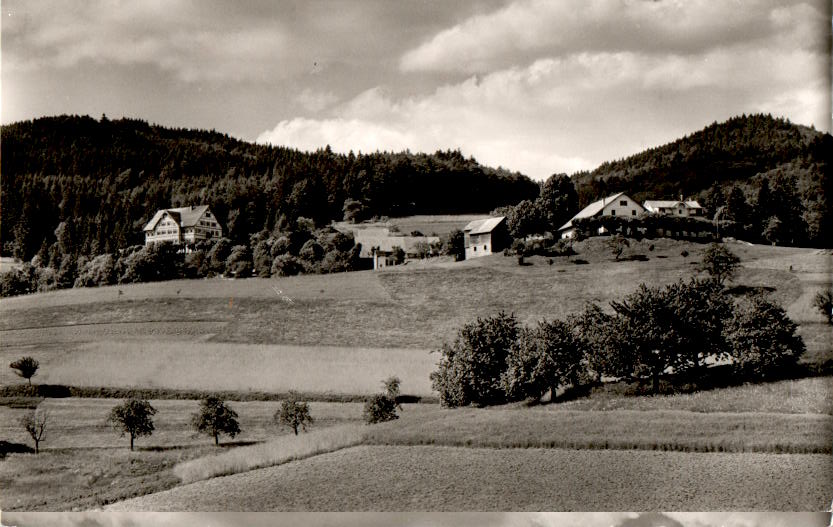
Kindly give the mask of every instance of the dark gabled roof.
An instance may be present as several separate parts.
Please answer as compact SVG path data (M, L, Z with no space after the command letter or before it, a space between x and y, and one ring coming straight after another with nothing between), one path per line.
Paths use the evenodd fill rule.
M499 217L495 217L471 221L464 227L463 231L471 235L488 233L494 230L499 224L505 220L504 215Z
M180 228L192 227L196 225L199 220L208 209L208 205L201 205L199 206L183 207L179 208L161 209L157 211L151 220L147 223L143 229L144 231L153 230L157 224L166 213L178 224Z

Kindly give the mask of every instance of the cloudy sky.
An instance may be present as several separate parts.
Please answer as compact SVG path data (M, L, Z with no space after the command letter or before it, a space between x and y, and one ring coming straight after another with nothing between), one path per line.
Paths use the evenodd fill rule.
M68 1L6 0L2 1L2 123L61 113L137 117L165 125L214 129L245 139L312 149L328 144L336 151L459 149L485 163L521 171L535 178L583 169L669 141L709 124L741 113L765 112L830 131L830 0L791 1L765 0L489 0L469 1L419 0L250 1L200 0L100 0Z
M310 513L44 513L5 513L2 518L3 526L30 527L224 527L293 527L300 525L311 527L799 527L827 527L830 514L824 513L742 512L668 513L576 513Z

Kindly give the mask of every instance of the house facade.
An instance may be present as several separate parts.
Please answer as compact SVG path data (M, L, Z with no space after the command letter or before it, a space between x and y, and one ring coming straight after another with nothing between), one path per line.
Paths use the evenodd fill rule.
M192 245L201 241L223 237L223 230L216 218L206 205L164 209L158 210L143 229L145 236L145 246L154 243L168 242L178 245Z
M502 251L510 246L511 240L508 230L507 222L505 217L501 217L481 219L470 222L463 229L464 235L465 259L469 259L484 256Z
M565 239L573 238L576 234L574 221L578 219L605 216L629 216L634 217L645 212L645 208L626 194L621 192L594 202L590 204L559 228L560 238ZM607 231L600 226L598 234L603 234Z
M670 215L681 217L704 217L704 210L697 201L691 200L646 200L643 204L645 209L650 213Z

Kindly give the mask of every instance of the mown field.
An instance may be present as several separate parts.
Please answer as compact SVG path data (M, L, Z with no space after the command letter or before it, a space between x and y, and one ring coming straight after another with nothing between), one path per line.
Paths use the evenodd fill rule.
M107 510L154 511L181 510L184 503L193 510L267 511L326 510L436 510L440 511L473 510L667 510L669 504L682 511L724 510L821 510L829 501L833 469L829 455L716 454L634 451L605 451L542 449L496 449L431 446L361 446L309 458L298 462L190 484L172 490L115 504Z
M63 510L99 507L115 501L169 489L186 479L238 472L235 476L205 480L117 507L203 510L250 510L376 510L527 509L577 510L766 508L818 510L829 503L833 436L833 377L822 377L716 389L687 395L624 398L619 391L538 407L445 410L434 404L406 405L400 421L361 429L361 445L292 462L296 446L271 421L277 401L235 402L244 432L226 447L214 448L207 437L194 437L187 421L197 401L157 401L157 432L137 441L137 453L103 423L114 399L48 399L40 403L54 418L41 455L13 454L0 463L0 506L7 510ZM432 396L428 376L438 358L434 351L464 323L505 309L526 323L566 316L595 301L604 307L644 283L659 285L692 275L705 246L670 240L635 241L617 263L599 239L577 245L578 256L551 259L533 256L526 267L500 255L460 263L430 262L383 271L270 279L180 281L61 291L0 300L0 363L32 354L42 365L33 382L85 387L152 388L161 394L175 390L225 390L233 400L255 392L283 393L291 389L350 401L379 390L384 377L398 375L405 395ZM797 323L808 348L803 361L818 365L833 359L833 333L811 304L813 293L831 282L833 258L829 252L731 244L744 263L732 287L769 289ZM317 432L361 421L361 403L312 403ZM17 422L24 409L0 406L0 440L27 442ZM310 441L301 451L355 446L352 431L331 443ZM0 368L0 386L22 383L9 368ZM234 487L221 497L217 490L230 481ZM584 459L588 469L565 469ZM648 261L627 260L630 255L644 255ZM732 484L743 485L745 493L732 492ZM520 472L519 487L508 480ZM708 477L719 484L707 489Z

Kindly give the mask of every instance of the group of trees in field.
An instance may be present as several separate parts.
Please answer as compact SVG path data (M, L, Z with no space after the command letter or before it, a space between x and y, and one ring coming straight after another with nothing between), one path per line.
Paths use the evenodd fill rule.
M191 415L190 425L196 432L213 438L215 445L219 445L220 436L227 435L232 439L241 433L237 412L217 395L208 395L200 401L198 411ZM155 430L153 417L158 411L145 399L129 398L111 409L106 421L121 436L127 435L130 439L130 450L134 449L135 439L152 435ZM368 398L364 405L363 418L368 425L398 419L397 410L401 409L400 398L400 378L391 377L383 381L384 391ZM297 436L300 430L304 432L315 422L308 403L301 400L296 392L290 391L273 416L273 420L278 426L288 428ZM20 425L32 439L37 453L45 435L50 417L49 413L40 407L20 418ZM27 379L29 385L39 369L39 362L31 356L25 356L10 363L10 367L21 377Z
M600 306L591 303L583 312L561 320L541 321L536 327L523 327L514 315L503 313L464 324L453 343L443 344L438 368L431 376L432 384L445 406L488 405L528 398L538 398L561 387L598 383L604 376L649 382L652 393L659 393L661 378L672 370L676 379L702 379L709 374L707 366L712 361L730 359L739 374L751 380L773 377L795 365L805 348L802 340L796 333L797 326L777 303L760 294L745 297L736 302L726 291L723 283L732 276L739 262L725 247L715 244L707 251L701 268L710 274L706 279L694 277L662 287L643 284L623 299L611 303L612 313L605 312Z

